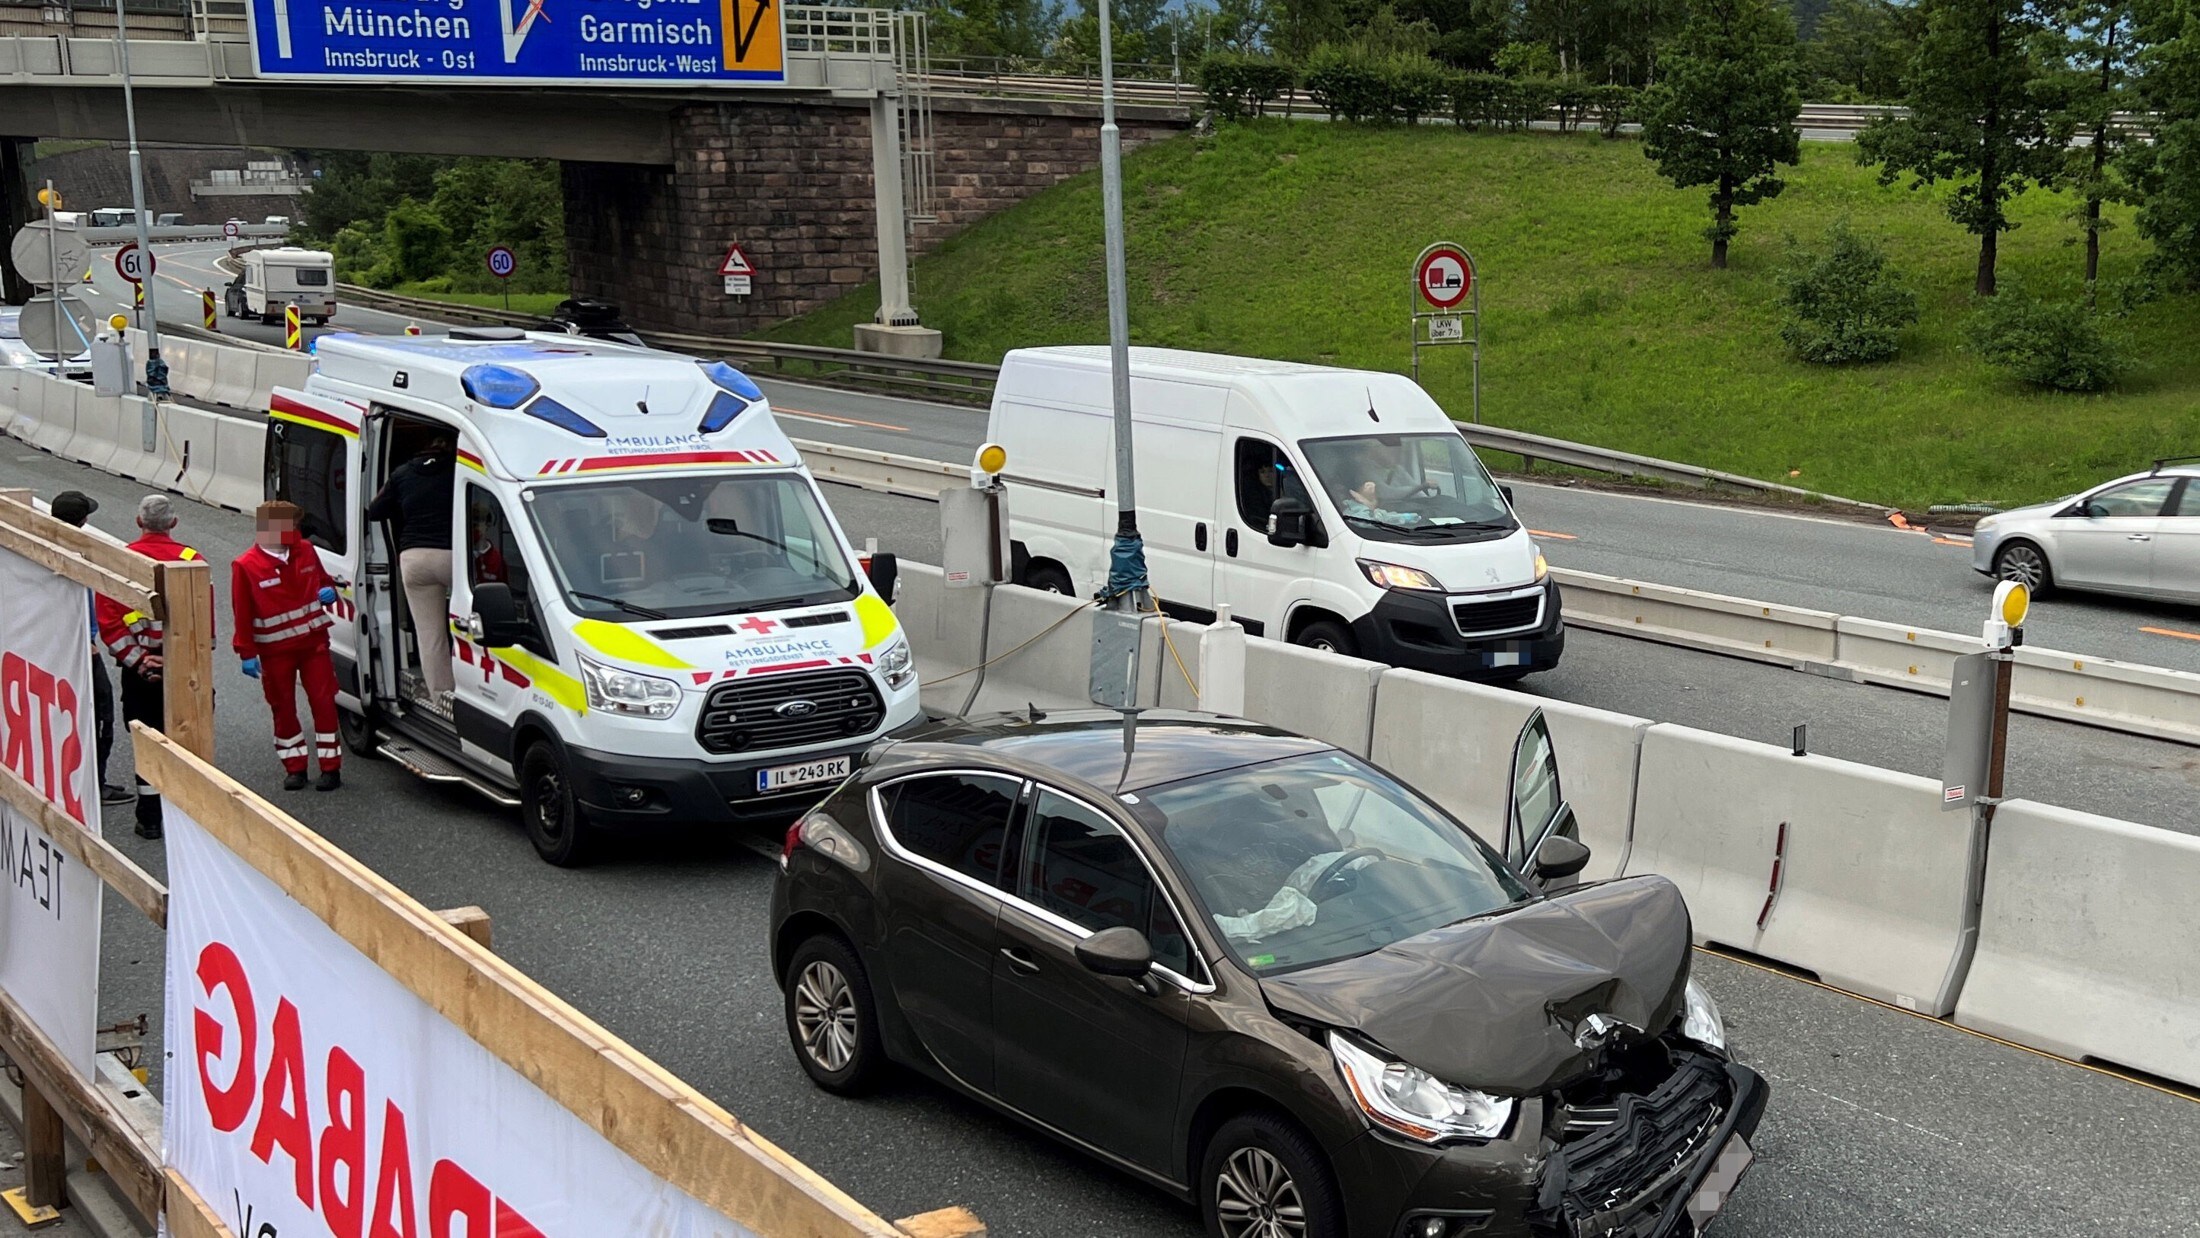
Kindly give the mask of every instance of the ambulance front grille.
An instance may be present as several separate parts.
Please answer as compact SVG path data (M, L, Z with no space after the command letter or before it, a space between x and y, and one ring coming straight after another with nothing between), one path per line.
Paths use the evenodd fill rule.
M884 719L884 701L868 672L852 668L758 676L724 682L711 691L697 725L697 740L706 751L720 755L798 747L861 736L876 730Z

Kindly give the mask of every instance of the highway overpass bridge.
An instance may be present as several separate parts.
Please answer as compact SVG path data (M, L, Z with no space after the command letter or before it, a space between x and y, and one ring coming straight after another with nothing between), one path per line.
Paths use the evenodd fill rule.
M1097 163L1097 109L1086 101L930 98L923 83L921 16L877 9L785 4L778 81L608 82L361 80L300 81L262 70L238 0L143 0L129 5L129 56L141 141L548 158L562 162L571 289L615 301L642 328L739 333L806 311L874 277L882 283L881 330L859 329L859 342L887 348L923 348L923 334L889 329L917 323L906 292L907 253ZM10 233L31 208L22 168L31 139L121 139L126 133L114 15L0 5L0 219ZM1189 122L1183 107L1138 104L1121 113L1126 146L1169 135ZM758 270L748 295L729 294L718 266L737 242ZM518 0L453 0L449 11L486 23L527 7ZM292 11L341 8L340 0L297 0ZM770 0L726 0L738 12L746 1L768 16ZM547 0L543 10L555 21L562 2Z

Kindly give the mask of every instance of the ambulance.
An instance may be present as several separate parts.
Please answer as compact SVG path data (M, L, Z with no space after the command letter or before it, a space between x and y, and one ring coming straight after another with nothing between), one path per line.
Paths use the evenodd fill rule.
M553 865L579 864L609 834L662 824L785 824L846 776L868 745L922 721L912 649L889 607L896 568L889 556L858 556L757 386L731 365L597 340L500 328L455 328L448 337L323 336L305 389L273 391L265 492L304 508L303 530L340 586L331 641L345 741L355 753L378 752L428 780L463 784L520 811L531 843ZM364 513L393 471L443 438L454 449L450 589L445 613L411 614L397 568L396 529ZM448 697L426 686L419 634L428 623L446 627L455 687Z

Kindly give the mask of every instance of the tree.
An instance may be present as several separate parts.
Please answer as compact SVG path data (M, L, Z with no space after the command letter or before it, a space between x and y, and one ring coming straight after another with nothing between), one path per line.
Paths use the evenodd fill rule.
M1712 267L1723 270L1728 264L1728 242L1735 232L1734 210L1778 195L1785 186L1777 174L1779 165L1799 162L1799 138L1794 124L1801 102L1795 79L1796 39L1791 19L1768 0L1698 0L1675 42L1661 57L1662 78L1644 94L1642 117L1645 153L1679 188L1710 185Z
M1038 58L1045 54L1060 24L1061 6L1048 0L948 0L930 11L934 45L944 55L989 58Z
M2053 185L2065 153L2050 133L2047 100L2038 89L2045 70L2037 49L2044 24L2030 0L1919 0L1926 25L1903 82L1909 115L1881 117L1858 136L1858 160L1880 165L1880 182L1890 184L1906 172L1914 188L1943 181L1961 182L1946 204L1950 217L1980 238L1974 290L1983 297L1995 294L1998 236L2014 226L2005 212L2009 201L2032 185Z
M1917 298L1888 268L1886 255L1876 244L1852 234L1845 220L1837 220L1827 232L1825 250L1814 253L1802 250L1791 240L1788 261L1778 275L1785 318L1780 337L1802 360L1816 364L1844 364L1890 360L1899 352L1899 332L1918 318Z
M2136 25L2131 0L2065 0L2042 35L2041 57L2050 67L2043 85L2055 108L2047 128L2062 143L2064 158L2059 180L2077 194L2085 247L2086 302L2090 307L2096 299L2101 233L2111 226L2102 216L2103 202L2123 196L2115 159L2132 137L2131 129L2116 118L2135 107ZM2070 135L2086 138L2083 145L2069 145Z
M2152 141L2130 143L2122 158L2123 172L2137 201L2136 228L2152 245L2150 273L2180 287L2200 287L2200 16L2187 0L2165 0L2142 7L2136 33L2140 44L2138 59L2144 71L2138 90L2148 109Z
M1902 27L1901 13L1890 0L1833 0L1818 18L1813 36L1804 44L1805 75L1816 98L1845 97L1860 102L1884 101L1899 96L1903 71L1914 48Z

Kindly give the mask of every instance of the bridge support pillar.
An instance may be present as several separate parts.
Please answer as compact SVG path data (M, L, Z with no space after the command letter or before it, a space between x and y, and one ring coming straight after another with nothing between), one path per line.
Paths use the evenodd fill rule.
M873 323L854 326L855 348L900 356L939 357L944 342L939 331L923 327L910 303L908 245L909 235L902 174L902 154L899 107L895 98L883 93L870 100L869 119L873 190L880 286L880 305Z

